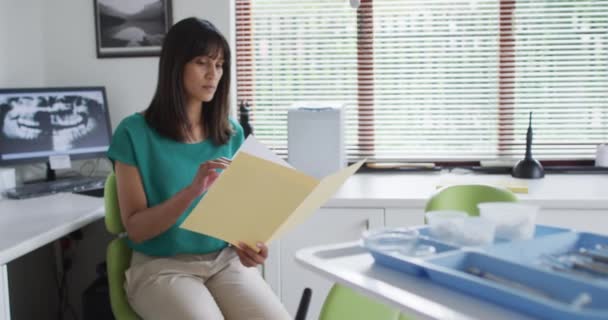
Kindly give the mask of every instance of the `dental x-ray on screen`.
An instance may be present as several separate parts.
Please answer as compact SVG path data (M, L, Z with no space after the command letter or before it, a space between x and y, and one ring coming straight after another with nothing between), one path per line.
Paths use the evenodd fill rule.
M110 139L110 126L104 88L100 87L92 88L59 88L37 89L0 89L0 162L23 162L40 161L52 155L70 155L76 158L83 158L101 155L107 151Z

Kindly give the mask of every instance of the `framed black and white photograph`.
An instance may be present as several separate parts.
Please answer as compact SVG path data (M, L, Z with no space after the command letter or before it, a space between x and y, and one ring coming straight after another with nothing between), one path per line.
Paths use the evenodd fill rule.
M164 37L172 25L171 0L94 0L95 14L97 58L112 57L126 57L159 56Z

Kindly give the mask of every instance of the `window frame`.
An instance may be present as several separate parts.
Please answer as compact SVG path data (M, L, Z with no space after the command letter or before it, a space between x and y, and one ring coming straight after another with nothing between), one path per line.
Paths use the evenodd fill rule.
M513 119L515 114L515 50L516 42L513 24L517 0L498 0L499 4L498 64L498 124L496 129L498 133L498 142L496 146L496 153L498 159L507 155L515 138L515 131ZM374 0L360 0L360 5L357 9L357 106L359 113L374 114L374 84L373 7ZM254 57L251 32L252 15L251 0L237 0L235 22L246 36L237 41L236 60L237 99L240 105L243 101L253 103L254 92L251 85L243 86L242 82L253 83L252 64ZM359 116L357 125L358 149L363 153L373 153L375 148L374 141L374 121ZM593 165L593 160L585 159L546 159L541 162L553 165ZM479 165L480 161L464 161L455 159L444 161L434 161L439 164L460 166ZM255 119L255 112L249 115L251 120Z

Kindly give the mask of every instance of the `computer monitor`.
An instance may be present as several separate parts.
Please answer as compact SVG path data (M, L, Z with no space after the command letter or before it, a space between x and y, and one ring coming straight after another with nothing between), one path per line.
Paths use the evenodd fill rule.
M38 162L47 162L51 156L69 155L71 159L84 159L104 156L108 149L111 138L111 128L105 91L104 87L63 87L59 88L34 88L0 89L0 166Z

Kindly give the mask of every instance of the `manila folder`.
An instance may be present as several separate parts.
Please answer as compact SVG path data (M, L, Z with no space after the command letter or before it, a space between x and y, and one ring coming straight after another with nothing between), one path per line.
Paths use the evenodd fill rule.
M254 249L257 242L267 243L278 235L298 224L324 204L357 169L365 162L363 160L326 177L320 181L296 170L252 155L246 152L239 152L230 165L221 175L185 220L181 227L185 229L218 238L237 246L242 241Z

